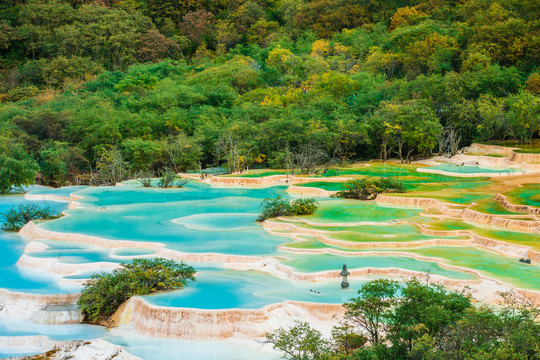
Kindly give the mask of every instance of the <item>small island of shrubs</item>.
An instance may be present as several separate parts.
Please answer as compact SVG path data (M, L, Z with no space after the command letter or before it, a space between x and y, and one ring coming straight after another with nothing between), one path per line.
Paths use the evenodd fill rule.
M376 198L378 194L385 193L402 193L407 191L402 183L391 178L383 177L379 178L373 177L364 177L366 178L352 180L344 183L345 190L340 191L335 194L334 197L346 198L364 200L372 200Z
M22 203L11 208L2 214L4 221L1 226L2 230L15 232L20 230L24 225L33 220L41 220L54 219L60 217L60 214L54 211L48 205L42 206L31 203Z
M277 197L264 199L261 205L261 212L257 220L257 221L261 222L271 218L283 216L311 215L318 209L318 202L313 198L303 198L292 200L278 196Z
M115 270L111 273L103 273L93 274L88 282L84 286L77 304L84 316L84 321L93 324L106 324L109 319L123 303L133 296L150 294L157 292L182 288L190 281L195 281L195 269L182 262L178 262L162 258L138 258L129 263L122 263L120 268Z

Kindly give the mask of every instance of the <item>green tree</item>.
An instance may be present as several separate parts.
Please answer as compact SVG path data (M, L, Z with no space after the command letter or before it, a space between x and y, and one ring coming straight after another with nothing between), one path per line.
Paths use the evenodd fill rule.
M13 189L20 189L24 186L30 185L34 183L39 168L34 158L25 151L19 140L16 139L8 134L3 134L0 138L0 193L4 194Z
M400 287L397 282L385 279L381 279L371 281L361 286L357 293L357 297L343 304L346 310L345 317L345 323L355 327L359 330L360 334L364 335L373 344L379 344L383 339L389 322L392 318L392 313L393 307L397 302L397 298Z
M77 303L87 322L92 323L99 323L108 319L120 306L132 296L141 295L181 288L187 285L189 281L194 281L195 269L181 262L160 258L147 259L143 258L136 258L130 263L121 263L119 268L110 273L103 273L93 274L90 281L85 284L81 292L81 296Z
M399 352L407 352L411 351L414 341L426 334L437 339L444 335L444 333L448 327L456 323L463 315L466 309L471 308L471 301L470 297L464 294L448 291L439 285L433 284L424 284L414 279L406 283L402 290L402 294L391 316L388 333L388 337L392 342L393 346L397 348Z
M438 138L442 130L442 127L437 117L426 101L408 101L403 103L393 103L387 102L382 105L375 115L375 121L384 123L378 131L384 133L379 137L385 140L382 141L383 152L387 152L388 143L394 144L394 151L399 156L402 163L411 161L414 156L423 155L429 155L438 143Z
M260 206L261 212L256 221L264 221L268 219L283 216L312 215L318 207L318 202L312 198L290 200L277 195L277 197L264 199Z
M139 139L127 139L122 142L123 151L126 159L129 163L132 171L136 171L140 170L147 171L156 163L161 159L161 145L156 141Z
M406 191L403 184L389 177L379 178L366 177L361 179L351 180L344 183L345 189L336 193L334 196L337 197L365 200L372 200L376 198L378 194L385 193L401 193Z
M44 147L39 151L40 159L39 164L42 181L46 184L56 187L62 186L65 182L66 178L68 174L67 163L69 155L68 152L68 144L64 142L53 142Z
M540 97L524 91L508 98L509 108L509 115L511 126L514 135L517 140L523 143L532 143L533 137L538 135L540 130Z
M202 155L202 150L200 145L195 138L186 136L183 132L176 135L172 135L161 142L162 150L165 155L166 162L174 171L185 171L197 168L199 162Z
M330 344L328 340L324 338L320 332L310 327L309 323L305 322L295 322L295 325L288 329L280 328L271 333L265 334L266 342L272 344L274 349L281 351L286 359L297 360L312 360L325 359L330 352Z
M12 207L5 212L1 214L4 218L2 225L2 230L9 231L18 231L29 222L33 220L41 220L58 218L61 214L55 213L48 205L42 206L31 203L22 203L13 207Z

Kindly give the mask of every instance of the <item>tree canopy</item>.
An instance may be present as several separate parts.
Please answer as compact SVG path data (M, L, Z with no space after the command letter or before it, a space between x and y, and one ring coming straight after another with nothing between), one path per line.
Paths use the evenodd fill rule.
M127 174L169 168L179 171L223 164L232 172L241 172L256 165L296 169L304 173L324 171L326 164L363 159L399 157L404 163L436 152L447 153L476 141L509 140L528 143L540 135L539 67L540 10L536 1L508 0L489 1L477 0L457 1L393 0L388 1L302 0L280 1L242 0L236 1L10 0L0 6L0 128L9 130L29 158L25 168L39 170L43 184L59 185L67 180L91 178L88 174L97 169L106 149L117 148Z
M538 359L540 344L540 325L538 321L539 309L520 302L513 293L502 293L503 303L495 308L485 305L473 306L471 296L464 292L449 291L438 285L413 279L402 283L387 279L376 279L363 284L357 292L357 296L343 304L346 310L343 321L332 330L332 339L327 339L307 323L297 323L288 329L282 328L266 335L266 340L276 349L282 352L285 358L295 360L347 360L390 359L400 360L413 359L501 359Z
M88 282L84 286L77 304L84 315L86 321L90 323L106 322L111 315L126 301L132 296L149 294L162 291L182 288L195 279L195 272L194 268L183 263L161 258L137 258L129 263L121 263L119 268L110 273L99 273L93 274Z

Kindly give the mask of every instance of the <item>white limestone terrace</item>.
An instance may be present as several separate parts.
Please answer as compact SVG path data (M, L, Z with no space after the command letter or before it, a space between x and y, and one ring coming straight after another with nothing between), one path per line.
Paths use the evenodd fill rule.
M136 297L125 304L115 317L117 325L129 327L135 332L125 337L123 341L139 336L171 337L190 343L193 347L206 343L217 348L245 342L240 348L253 350L252 355L261 353L253 338L257 338L277 327L290 324L296 319L310 320L327 334L334 320L331 315L340 313L340 305L306 302L278 302L253 309L202 309L193 307L161 306L150 303L144 298ZM44 270L59 275L75 275L95 269L114 269L119 263L107 261L76 264L50 258L35 258L32 254L46 249L41 239L56 241L70 241L110 249L126 248L149 250L153 253L144 256L158 256L201 264L219 264L228 269L243 271L256 271L281 279L320 283L337 277L337 271L301 272L283 264L277 256L212 252L190 252L171 249L158 241L141 241L137 239L120 239L51 230L31 222L20 232L29 238L30 242L18 263L21 267ZM495 301L498 291L514 289L531 301L540 304L540 294L534 290L522 289L465 268L450 265L434 257L420 257L414 254L398 251L381 253L374 250L370 256L385 256L392 255L412 258L423 261L436 263L443 268L472 273L479 280L459 280L437 275L432 275L432 280L452 288L458 288L463 285L470 285L475 296L484 301ZM6 302L6 316L25 318L43 311L44 305L54 302L73 303L77 295L64 295L63 299L52 299L39 295L29 298L13 293L0 293L0 299L12 299ZM380 276L390 276L404 279L422 276L421 272L397 268L351 268L352 278L360 281ZM196 231L211 231L216 230L197 223L198 215L187 215L193 218L182 217L172 224L183 225ZM283 251L307 254L330 253L346 256L355 255L331 248L323 249L292 249L283 247ZM80 195L72 195L68 199L71 210L87 206ZM277 358L276 354L265 350L260 358ZM515 249L499 247L501 251L515 256ZM230 230L237 231L245 229L242 225L233 224ZM279 228L267 228L275 235L281 235ZM54 200L42 193L42 199ZM71 279L75 283L80 283L81 279ZM78 216L68 211L68 216ZM51 345L44 339L43 344ZM301 182L314 181L310 179ZM227 180L237 185L235 181Z

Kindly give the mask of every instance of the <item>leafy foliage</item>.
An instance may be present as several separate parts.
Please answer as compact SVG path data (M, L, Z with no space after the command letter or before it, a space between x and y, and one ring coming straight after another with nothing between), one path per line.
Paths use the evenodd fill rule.
M522 303L511 293L502 293L503 305L493 308L486 305L474 307L467 293L447 291L441 286L413 279L402 284L386 279L377 279L362 285L357 296L344 304L346 311L343 321L333 329L331 341L323 337L307 323L298 323L289 329L281 328L266 335L266 340L283 353L285 358L296 360L314 359L350 360L369 359L452 359L537 359L540 340L538 336L540 325L537 321L540 314L540 310Z
M158 183L159 187L165 188L174 187L183 187L187 182L187 180L181 180L179 176L173 171L171 169L165 168L162 173Z
M2 224L2 230L9 231L19 231L24 225L33 220L41 220L58 218L61 214L55 213L49 206L42 206L31 203L22 203L13 207L12 207L5 212L1 214L4 218L4 222Z
M297 199L291 200L277 196L278 197L264 199L261 205L261 213L257 219L257 221L263 221L272 218L283 216L312 215L318 207L318 202L313 198Z
M340 191L333 196L339 197L366 200L374 200L379 193L400 193L405 192L405 188L403 184L389 177L376 178L370 177L365 177L365 178L348 181L344 183L345 190Z
M33 184L36 176L38 167L35 160L27 153L25 151L20 142L9 136L0 136L0 194L4 194L15 188L18 189L25 185L29 185Z
M505 0L429 1L377 0L199 1L189 0L85 1L75 0L6 1L0 7L0 129L20 145L6 167L20 170L1 176L0 191L7 192L12 185L31 183L39 171L39 181L56 186L75 179L93 179L95 184L111 184L141 171L161 172L165 168L181 171L225 165L231 173L242 172L256 165L291 169L291 173L324 173L331 164L374 158L385 160L395 156L405 163L436 152L451 154L475 141L507 140L530 143L540 135L540 113L538 63L539 6L537 1ZM2 149L0 161L6 163ZM117 153L103 153L116 148Z
M286 359L321 359L330 349L330 345L329 341L325 339L320 332L310 327L309 323L297 321L294 326L287 329L281 328L271 333L266 334L266 342L271 343L273 348L283 352Z
M120 305L133 296L150 294L156 292L181 288L187 285L189 280L194 281L195 269L183 263L161 258L146 259L138 258L129 263L122 263L120 268L115 270L111 273L103 273L93 274L90 281L84 285L78 304L79 308L83 313L87 322L96 323L104 321L116 311Z

